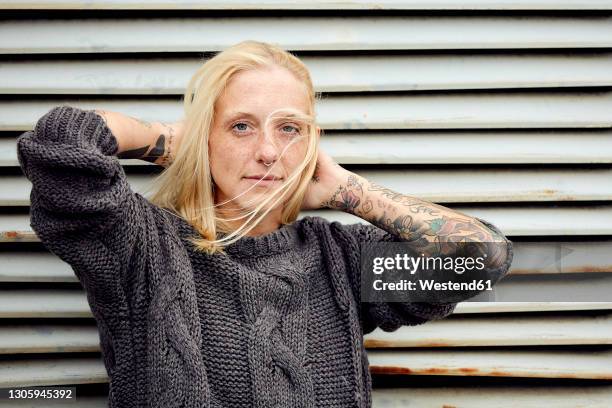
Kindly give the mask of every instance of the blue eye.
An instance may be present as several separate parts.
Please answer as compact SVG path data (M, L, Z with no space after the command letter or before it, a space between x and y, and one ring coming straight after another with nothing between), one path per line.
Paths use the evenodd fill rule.
M248 133L250 127L248 123L242 122L238 122L232 125L232 130L238 133ZM300 128L292 125L285 125L281 127L281 131L289 135L300 135Z
M246 127L247 127L249 126L245 123L241 122L237 123L232 127L235 128L238 126L241 126L242 125ZM242 128L244 129L239 129L237 130L243 131L247 130L247 128Z
M249 133L249 126L247 123L243 122L238 122L232 126L232 131L233 129L234 133L241 134L241 135Z
M300 129L294 126L290 125L286 125L282 127L283 131L285 131L288 133L296 134L300 132ZM286 131L286 129L291 129L288 131Z

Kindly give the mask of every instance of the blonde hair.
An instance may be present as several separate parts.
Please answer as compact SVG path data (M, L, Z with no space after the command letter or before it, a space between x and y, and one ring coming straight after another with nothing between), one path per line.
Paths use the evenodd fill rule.
M315 102L319 96L314 90L309 71L303 62L290 53L274 45L256 41L243 41L217 54L202 65L190 79L184 97L184 132L173 162L152 181L157 190L149 200L164 210L169 210L185 219L201 235L188 238L198 250L211 254L218 252L225 253L223 247L232 243L243 237L250 231L274 208L286 197L293 187L297 186L282 210L281 224L289 224L297 219L308 185L314 174L318 154L317 131L314 118ZM304 84L308 101L308 112L302 118L306 123L307 150L303 161L291 175L284 180L282 184L253 209L238 218L223 218L215 207L214 186L209 163L208 143L215 113L216 102L233 76L242 71L275 66L285 68ZM248 218L240 227L232 229L229 222L240 218ZM218 240L218 233L228 234ZM273 201L272 205L264 210L265 205Z

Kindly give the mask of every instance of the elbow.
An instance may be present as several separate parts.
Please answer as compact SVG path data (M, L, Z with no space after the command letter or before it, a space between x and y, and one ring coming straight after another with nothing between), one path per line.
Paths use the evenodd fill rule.
M36 141L46 143L63 143L65 138L74 130L70 128L75 117L75 114L79 113L79 110L69 105L57 105L49 110L37 120L32 131L32 138Z
M508 273L514 256L514 251L513 244L501 231L498 227L484 219L477 217L474 218L488 229L493 240L486 242L486 248L483 248L486 259L485 268L492 280L496 282Z
M505 237L503 240L490 243L489 250L485 253L487 260L485 264L485 269L489 277L494 283L501 279L508 273L514 257L513 243Z
M27 131L18 137L16 143L16 150L18 163L22 171L26 178L30 179L30 174L28 170L27 152L27 147L24 145L27 143L27 139L30 139L32 136L32 131Z

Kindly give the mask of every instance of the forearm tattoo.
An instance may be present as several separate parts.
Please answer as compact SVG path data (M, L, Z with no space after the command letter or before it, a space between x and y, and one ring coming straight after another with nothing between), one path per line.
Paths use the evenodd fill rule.
M419 252L429 256L456 254L459 243L474 243L479 253L486 253L492 263L503 262L503 252L500 247L492 242L503 242L504 238L474 218L437 204L399 193L355 175L350 175L345 183L341 184L324 205L328 207L354 214L398 237L405 241L413 243Z
M164 134L160 134L157 139L155 144L151 149L151 145L147 145L137 148L124 151L118 154L118 157L124 159L139 159L150 162L156 162L160 157L164 157L165 151L166 142L166 138Z
M160 123L166 128L167 132L165 133L159 134L154 145L152 147L150 144L137 148L124 151L118 155L119 158L130 159L138 159L161 165L166 167L172 162L171 150L174 137L174 131L172 127L164 123ZM129 117L149 131L153 128L151 123L134 117Z
M167 130L167 136L165 133L159 134L154 145L148 144L137 148L124 151L118 154L118 157L124 159L138 159L153 163L156 163L165 167L171 163L172 159L171 153L172 143L174 136L174 132L172 128L163 122L162 124ZM150 129L153 127L147 122L138 120L142 125Z
M161 123L167 131L158 135L154 145L148 144L137 148L121 151L116 156L121 159L138 159L149 162L158 164L166 167L172 162L173 158L171 154L172 150L172 144L174 137L174 129L165 123ZM136 122L141 128L135 133L145 135L153 130L153 125L149 122L130 116L124 115L128 118ZM108 126L109 120L105 110L96 109L94 112L101 116ZM139 133L140 129L143 132Z

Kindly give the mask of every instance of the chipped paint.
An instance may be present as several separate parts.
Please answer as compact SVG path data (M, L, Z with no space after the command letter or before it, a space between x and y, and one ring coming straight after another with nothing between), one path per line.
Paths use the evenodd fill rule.
M546 378L564 378L587 379L592 379L611 380L612 376L599 374L579 375L568 373L543 373L538 371L530 372L522 370L514 373L506 371L496 370L482 370L472 367L467 367L445 368L435 367L420 369L413 369L405 367L389 366L378 366L370 365L370 371L372 374L389 375L401 375L405 374L412 375L429 375L482 376L509 377Z
M513 268L510 269L509 274L514 275L523 275L546 274L571 273L591 273L608 272L612 272L612 264L608 265L599 266L591 265L586 265L578 267L562 267L561 269L549 270L543 269L545 270L527 269L523 268L519 269Z
M38 242L39 240L35 233L30 231L18 231L10 230L8 231L4 231L0 232L0 242Z

